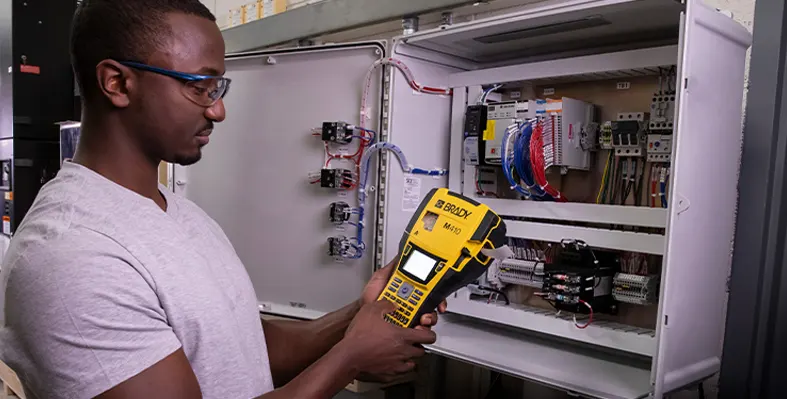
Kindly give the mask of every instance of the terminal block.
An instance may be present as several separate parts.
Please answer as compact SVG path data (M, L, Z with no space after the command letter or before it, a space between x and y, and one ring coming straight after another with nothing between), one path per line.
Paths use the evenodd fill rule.
M330 203L330 221L335 224L339 225L344 223L349 220L352 212L352 208L346 202L340 201L338 202Z
M341 144L349 144L353 139L355 127L344 122L338 121L340 122L323 122L322 127L321 138L323 141Z
M646 305L655 303L658 293L659 275L651 275L647 276L623 273L618 273L614 276L613 283L613 290L612 294L615 300L622 302L640 305Z
M500 265L497 274L497 278L500 282L513 285L525 286L539 288L543 287L544 269L543 262L534 260L504 259Z
M599 148L605 150L609 150L613 149L612 140L612 122L608 121L602 124L600 128L599 137Z
M320 177L320 186L326 188L349 189L355 186L355 176L353 172L349 170L340 168L332 169L325 168L321 170Z

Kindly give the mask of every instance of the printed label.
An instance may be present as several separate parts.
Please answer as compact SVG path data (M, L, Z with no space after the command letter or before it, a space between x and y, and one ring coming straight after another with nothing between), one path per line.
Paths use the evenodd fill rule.
M482 139L485 141L495 140L495 136L496 120L488 120L487 122L486 129L483 133L483 135Z
M421 201L421 179L413 176L404 176L404 183L402 201L402 211L416 211Z

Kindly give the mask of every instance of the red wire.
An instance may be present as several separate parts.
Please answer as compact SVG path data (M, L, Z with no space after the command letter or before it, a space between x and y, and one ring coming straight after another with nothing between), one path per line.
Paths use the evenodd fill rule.
M658 178L656 173L656 169L655 165L651 165L651 207L656 207L656 200L657 186Z
M589 310L590 311L588 320L584 325L580 325L575 322L575 326L580 329L584 329L588 327L593 321L593 310L591 306L586 302L582 300L579 300L580 303L585 305Z
M533 132L531 137L530 150L530 156L532 169L534 173L534 177L537 184L541 187L551 196L560 202L567 202L567 199L557 190L550 186L546 178L545 171L546 170L543 151L543 124L539 122Z

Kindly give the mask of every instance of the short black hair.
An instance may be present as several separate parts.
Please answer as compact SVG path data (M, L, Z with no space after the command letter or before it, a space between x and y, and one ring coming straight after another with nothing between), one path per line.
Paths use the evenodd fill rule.
M164 41L171 33L166 20L166 13L180 13L202 17L214 22L216 18L200 0L83 0L76 12L72 24L70 49L73 69L83 98L90 98L97 88L95 69L98 64L105 59L126 60L145 62L154 51L161 47Z

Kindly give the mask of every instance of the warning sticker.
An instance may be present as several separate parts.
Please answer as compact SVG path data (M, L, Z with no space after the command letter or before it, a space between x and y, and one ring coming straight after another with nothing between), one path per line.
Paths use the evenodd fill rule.
M402 211L415 211L421 203L421 178L410 176L404 176L404 183L402 201Z

